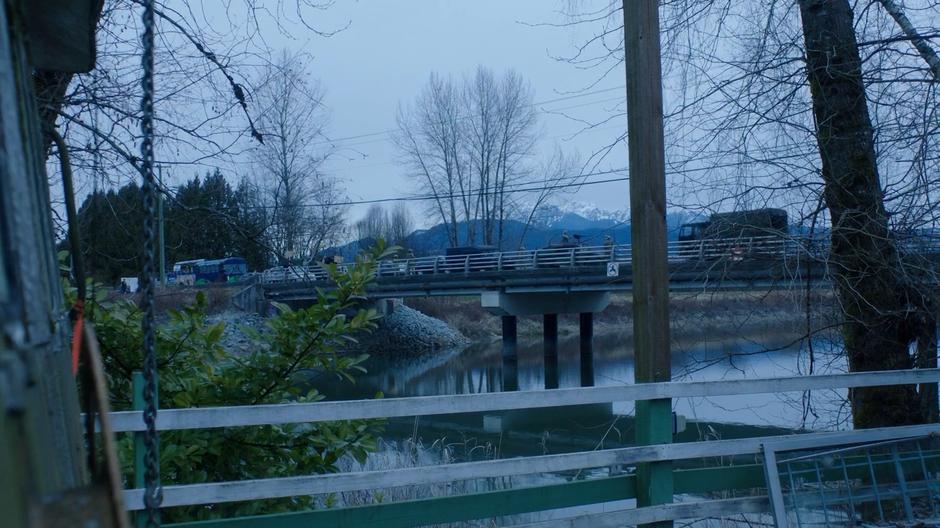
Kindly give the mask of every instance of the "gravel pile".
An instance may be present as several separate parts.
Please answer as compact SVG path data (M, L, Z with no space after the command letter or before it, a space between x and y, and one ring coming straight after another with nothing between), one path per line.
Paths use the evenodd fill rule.
M207 320L209 324L224 322L225 328L221 340L221 344L226 351L235 355L248 354L251 342L242 329L247 327L261 332L265 327L264 318L256 313L245 312L234 310L208 315Z
M418 357L428 352L465 346L470 343L469 339L446 323L398 303L393 312L378 320L378 327L370 334L356 336L359 343L352 346L350 352L391 357ZM246 327L261 331L266 328L264 318L258 314L231 310L207 316L209 323L225 322L225 329L221 341L222 346L233 355L248 354L251 342L242 329Z
M444 322L401 304L396 304L394 311L378 321L378 328L369 335L358 336L359 343L355 351L385 357L414 357L433 351L463 346L469 344L470 340L454 328Z

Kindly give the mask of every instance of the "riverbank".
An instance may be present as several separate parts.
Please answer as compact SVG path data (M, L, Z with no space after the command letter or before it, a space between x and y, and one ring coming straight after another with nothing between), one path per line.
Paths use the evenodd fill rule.
M745 292L692 293L672 294L670 301L670 321L673 335L691 339L701 336L708 336L710 340L729 339L764 331L794 335L815 335L832 327L836 318L836 308L833 297L827 292L814 292L808 297L803 291ZM405 304L427 315L441 320L474 341L483 341L499 338L501 330L501 319L483 310L477 297L455 297L451 298L422 298L406 299ZM599 339L614 337L625 339L632 339L632 297L627 293L613 293L608 308L594 316L594 336ZM540 316L526 316L518 319L518 332L521 337L541 337L542 323ZM576 336L579 331L578 314L560 314L559 319L559 337Z

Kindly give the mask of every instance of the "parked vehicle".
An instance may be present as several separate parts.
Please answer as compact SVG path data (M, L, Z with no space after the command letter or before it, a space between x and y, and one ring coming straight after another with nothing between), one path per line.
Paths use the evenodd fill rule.
M786 211L781 209L766 208L760 209L712 214L708 221L682 224L678 237L679 241L734 239L780 235L786 235L788 228L788 219Z
M195 284L196 278L196 265L204 261L206 259L196 259L177 262L173 266L173 273L175 277L175 283L184 286L191 286Z
M176 279L175 283L181 285L193 285L220 282L235 282L248 272L247 263L243 257L233 256L220 259L198 259L176 262L173 267L173 273Z
M235 282L247 273L247 262L241 257L234 256L221 259L209 260L205 260L196 264L196 284L203 284L215 282Z
M678 237L679 242L688 242L701 241L700 250L693 258L730 258L734 260L742 260L746 254L771 254L779 252L782 246L783 237L788 233L788 218L785 210L771 208L758 209L712 214L708 221L687 223L680 226Z

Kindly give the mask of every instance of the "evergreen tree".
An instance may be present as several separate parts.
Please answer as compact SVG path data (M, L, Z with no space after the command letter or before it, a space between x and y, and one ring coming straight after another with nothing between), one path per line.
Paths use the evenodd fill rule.
M201 258L210 259L239 255L246 259L250 270L259 270L267 267L270 253L265 239L266 215L254 188L244 181L234 189L218 169L201 177L197 176L176 188L172 196L164 199L166 261L169 272L174 262ZM89 274L98 280L111 284L117 283L122 276L139 276L141 260L143 214L139 186L132 182L118 189L93 193L86 198L79 211L83 250Z

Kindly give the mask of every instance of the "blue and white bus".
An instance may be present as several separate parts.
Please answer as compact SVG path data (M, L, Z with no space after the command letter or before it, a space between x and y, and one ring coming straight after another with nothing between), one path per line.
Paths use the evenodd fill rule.
M221 259L206 260L196 263L195 267L196 269L195 284L204 284L220 282L235 282L247 273L247 263L244 258L234 256Z
M218 259L200 259L181 261L174 264L173 271L178 285L194 285L224 282L235 282L248 272L247 262L244 258L235 256Z
M196 259L177 262L173 266L173 274L175 278L175 284L185 286L191 286L195 284L196 276L196 265L204 261L204 259Z

